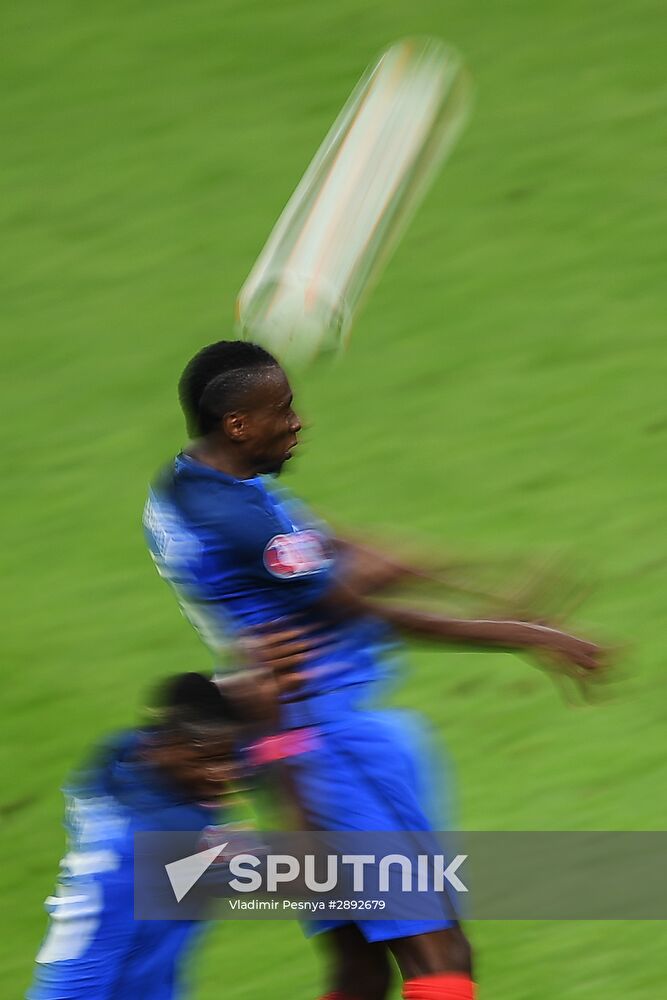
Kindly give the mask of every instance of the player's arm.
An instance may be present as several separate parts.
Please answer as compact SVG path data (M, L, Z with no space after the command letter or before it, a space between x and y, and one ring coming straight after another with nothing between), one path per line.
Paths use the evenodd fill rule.
M539 623L498 619L458 619L396 606L374 611L395 628L417 637L436 639L452 645L469 646L480 649L493 649L513 652L530 651L543 652L563 659L576 666L588 671L594 671L603 665L603 650L597 644L557 628Z
M345 559L343 552L338 551L332 560L313 531L270 539L263 549L262 565L258 567L261 577L290 588L294 609L320 609L326 619L346 619L371 615L384 621L398 631L416 637L462 647L516 651L530 651L544 655L555 665L589 672L602 665L604 651L595 644L544 624L510 618L459 619L400 604L380 601L367 594L377 592L378 587L368 588L358 565L370 556L362 549L355 550L356 559ZM378 577L388 579L406 569L387 565L383 570L381 557L377 554L375 565ZM297 682L303 680L303 670L286 670L284 676ZM307 661L308 649L301 653ZM300 639L307 642L307 636L301 634ZM299 629L298 619L294 628Z
M427 574L423 569L401 558L379 550L375 547L351 538L336 536L332 541L337 560L339 572L344 579L347 586L356 593L363 595L378 592L407 579L424 579Z
M398 585L428 584L468 599L472 598L494 606L507 607L514 600L507 595L482 590L467 580L465 574L470 564L438 555L413 552L395 552L345 536L337 536L330 540L337 559L339 573L351 589L362 596L379 593Z
M604 665L604 650L596 644L551 626L531 622L499 619L459 619L394 603L376 601L357 594L342 581L332 586L322 600L329 613L344 616L370 614L384 621L398 631L411 636L454 646L515 652L535 652L545 654L554 661L586 671L594 671Z

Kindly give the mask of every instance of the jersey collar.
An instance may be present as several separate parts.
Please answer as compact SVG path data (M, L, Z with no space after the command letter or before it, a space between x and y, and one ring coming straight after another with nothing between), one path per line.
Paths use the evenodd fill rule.
M232 485L238 484L262 487L264 477L257 476L246 479L239 479L201 462L182 452L175 457L175 469L177 476L182 473L200 478L206 478Z

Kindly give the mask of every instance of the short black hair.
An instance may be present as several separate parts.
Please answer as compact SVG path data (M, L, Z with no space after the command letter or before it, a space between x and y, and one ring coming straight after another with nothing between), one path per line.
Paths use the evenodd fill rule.
M144 746L170 744L196 744L218 739L228 734L235 740L245 720L230 699L224 695L215 682L201 674L190 672L167 677L154 689L145 706L146 717L140 727ZM99 775L113 766L119 755L126 761L128 752L134 757L135 751L134 745L127 747L127 734L122 734L97 747L72 774L66 785L66 791L79 797L87 798L99 796ZM113 788L116 779L111 779Z
M188 362L179 380L178 389L180 404L185 416L188 432L193 437L205 435L215 427L225 412L229 412L254 385L257 376L264 369L279 366L277 360L259 345L244 341L226 341L222 340L204 347Z
M170 731L187 731L201 727L222 727L239 724L244 720L234 705L214 681L195 671L171 676L162 681L153 693L150 705L151 713L160 728Z

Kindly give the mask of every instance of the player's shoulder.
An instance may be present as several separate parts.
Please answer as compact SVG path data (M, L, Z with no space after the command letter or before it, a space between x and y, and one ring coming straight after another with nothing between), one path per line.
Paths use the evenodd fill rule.
M121 732L109 737L98 744L88 756L70 776L63 790L65 797L65 823L71 847L77 852L91 852L102 857L109 851L113 857L123 853L122 846L130 835L130 813L115 791L112 778L114 770L128 755L137 742L134 732Z
M234 518L245 500L243 492L234 488L235 480L182 454L180 454L157 473L150 486L146 513L159 516L163 520L170 517L179 518L194 527L212 524L216 525Z
M288 529L291 521L279 512L279 503L269 496L261 479L237 480L216 471L180 454L174 461L160 471L151 485L143 516L144 533L150 550L161 572L170 577L186 574L200 577L206 558L216 558L251 559L263 549L270 538Z
M325 535L330 535L331 533L325 521L311 510L307 503L293 493L286 487L278 483L271 477L265 477L265 484L266 490L280 508L296 530L303 529L316 530Z

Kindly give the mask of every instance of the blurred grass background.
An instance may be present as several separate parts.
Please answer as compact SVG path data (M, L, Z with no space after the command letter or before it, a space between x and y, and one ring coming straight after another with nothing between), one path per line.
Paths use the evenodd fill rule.
M477 107L469 128L372 297L341 365L316 369L296 382L309 431L288 483L334 521L393 534L406 529L454 550L505 554L564 549L602 585L578 618L581 625L630 642L624 685L616 701L598 710L567 710L543 676L511 657L416 651L398 701L425 711L456 762L463 829L659 829L665 825L666 780L664 451L667 432L664 251L666 222L664 125L667 97L663 41L667 16L658 0L476 3L436 0L306 2L123 0L92 5L79 0L5 4L1 67L2 288L4 389L2 515L6 528L2 602L5 615L1 893L9 920L0 942L0 972L5 996L22 994L45 923L41 908L62 851L60 782L92 740L133 720L146 685L166 672L209 664L144 551L139 521L148 477L184 442L174 385L185 360L202 344L229 334L234 297L294 185L365 65L390 42L407 34L439 34L462 48L477 80ZM482 1000L654 999L664 984L665 924L473 924ZM266 923L217 926L197 967L198 998L313 997L318 993L318 962L295 925Z

